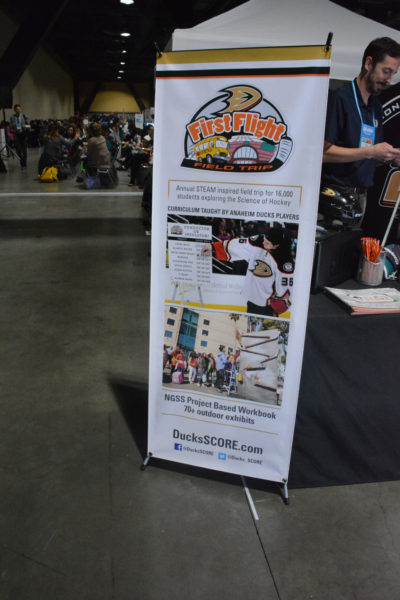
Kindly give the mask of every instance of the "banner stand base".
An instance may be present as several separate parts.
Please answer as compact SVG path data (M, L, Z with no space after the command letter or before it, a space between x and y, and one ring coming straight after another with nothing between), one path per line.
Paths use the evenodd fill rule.
M146 457L143 463L140 468L140 470L144 471L146 468L149 462L151 457L152 457L152 453L149 453Z
M244 489L245 489L246 494L249 504L251 510L254 518L258 521L258 516L253 502L244 477L240 475ZM282 485L278 482L281 492L282 497L285 505L289 505L290 502L288 490L287 480L283 480L283 484ZM152 456L152 453L149 453L144 460L140 468L141 471L144 471L148 465Z
M287 480L283 480L283 484L281 490L282 488L283 494L283 500L285 505L289 505L290 501L289 497Z

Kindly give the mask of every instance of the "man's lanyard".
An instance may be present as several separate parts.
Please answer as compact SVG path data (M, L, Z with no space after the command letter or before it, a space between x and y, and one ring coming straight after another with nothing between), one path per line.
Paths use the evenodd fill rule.
M353 92L357 109L360 117L361 125L361 130L360 134L359 147L368 147L374 145L375 141L375 115L374 110L372 107L373 126L369 125L363 122L362 116L356 92L354 81L352 81Z
M22 130L22 123L21 114L17 114L19 115L16 115L16 127L18 132L21 132Z

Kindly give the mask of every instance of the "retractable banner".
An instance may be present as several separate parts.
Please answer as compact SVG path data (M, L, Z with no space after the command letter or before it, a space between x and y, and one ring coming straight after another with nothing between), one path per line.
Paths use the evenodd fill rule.
M287 480L297 404L313 257L331 52L323 46L304 47L258 48L164 53L157 63L153 192L148 451L152 456L207 468L281 482Z

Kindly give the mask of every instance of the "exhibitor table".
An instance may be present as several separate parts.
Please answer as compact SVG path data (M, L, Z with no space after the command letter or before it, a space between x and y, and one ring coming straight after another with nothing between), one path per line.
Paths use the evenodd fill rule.
M400 314L382 315L350 316L342 306L322 292L310 298L299 400L289 481L289 488L359 483L400 479L400 456L399 427L400 419L398 346L400 338ZM336 287L347 288L363 287L351 280ZM384 281L383 287L394 285Z

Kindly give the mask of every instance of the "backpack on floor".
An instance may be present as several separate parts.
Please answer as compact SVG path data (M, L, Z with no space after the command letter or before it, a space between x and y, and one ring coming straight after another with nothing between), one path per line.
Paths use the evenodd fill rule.
M115 188L118 183L118 175L115 168L112 164L111 166L99 167L97 168L97 172L100 182L100 188Z
M52 166L53 167L44 167L42 173L38 175L40 182L44 182L49 183L58 181L58 171L56 167Z
M85 189L98 189L101 187L100 184L100 180L98 176L99 175L89 175L85 176L83 181Z

